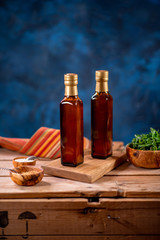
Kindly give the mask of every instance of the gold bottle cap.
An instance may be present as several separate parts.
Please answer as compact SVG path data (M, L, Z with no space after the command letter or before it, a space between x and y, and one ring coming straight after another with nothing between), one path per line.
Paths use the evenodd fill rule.
M109 72L105 70L98 70L97 72L96 70L95 77L96 81L108 81L108 78Z
M105 70L100 70L95 72L96 83L96 87L95 91L98 92L108 92L108 78L109 72Z
M73 73L68 73L64 75L65 92L65 96L74 96L78 95L78 91L77 87L78 83L78 75Z
M78 83L78 75L74 73L68 73L64 75L64 84L68 86L77 85Z

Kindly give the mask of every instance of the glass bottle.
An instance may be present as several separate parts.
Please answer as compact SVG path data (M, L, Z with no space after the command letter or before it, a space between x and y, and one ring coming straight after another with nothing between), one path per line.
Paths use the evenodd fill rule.
M61 143L61 161L62 165L71 166L76 166L82 163L83 163L84 156L83 147L83 103L81 99L80 98L79 99L77 86L78 82L78 74L69 73L64 75L65 93L65 95L63 99L60 104L60 121Z
M105 159L106 158L112 154L112 137L113 115L113 99L111 95L108 90L108 71L102 70L98 71L96 71L96 83L95 94L92 96L91 101L91 151L92 157Z

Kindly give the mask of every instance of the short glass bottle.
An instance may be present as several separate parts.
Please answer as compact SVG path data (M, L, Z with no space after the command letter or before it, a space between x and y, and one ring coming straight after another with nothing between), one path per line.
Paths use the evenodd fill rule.
M74 167L82 163L83 163L84 158L83 145L83 103L81 99L80 98L79 99L77 86L78 82L78 75L76 74L70 73L64 75L65 93L65 95L63 99L60 103L60 121L61 143L61 161L62 165L68 166L72 166Z
M92 96L91 101L91 153L92 157L104 159L111 155L112 155L112 139L113 117L113 99L111 95L108 90L108 71L102 70L98 71L96 71L96 85L95 94Z

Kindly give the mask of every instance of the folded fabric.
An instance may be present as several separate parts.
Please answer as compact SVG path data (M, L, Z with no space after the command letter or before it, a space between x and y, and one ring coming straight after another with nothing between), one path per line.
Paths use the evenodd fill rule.
M0 137L0 146L14 151L17 151L24 154L29 155L34 155L34 156L47 158L54 159L60 157L61 154L60 149L60 130L43 127L40 127L30 139L26 139L10 138ZM90 146L90 141L86 138L84 136L84 149L88 149Z

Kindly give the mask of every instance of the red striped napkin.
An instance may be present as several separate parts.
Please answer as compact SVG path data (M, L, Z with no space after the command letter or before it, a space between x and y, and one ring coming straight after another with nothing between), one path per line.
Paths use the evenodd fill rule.
M15 151L28 155L33 155L39 157L43 157L53 159L60 157L61 153L60 152L60 130L43 127L40 127L30 139L26 139L10 138L0 137L0 146ZM84 136L84 149L88 149L90 146L90 141L86 138Z

